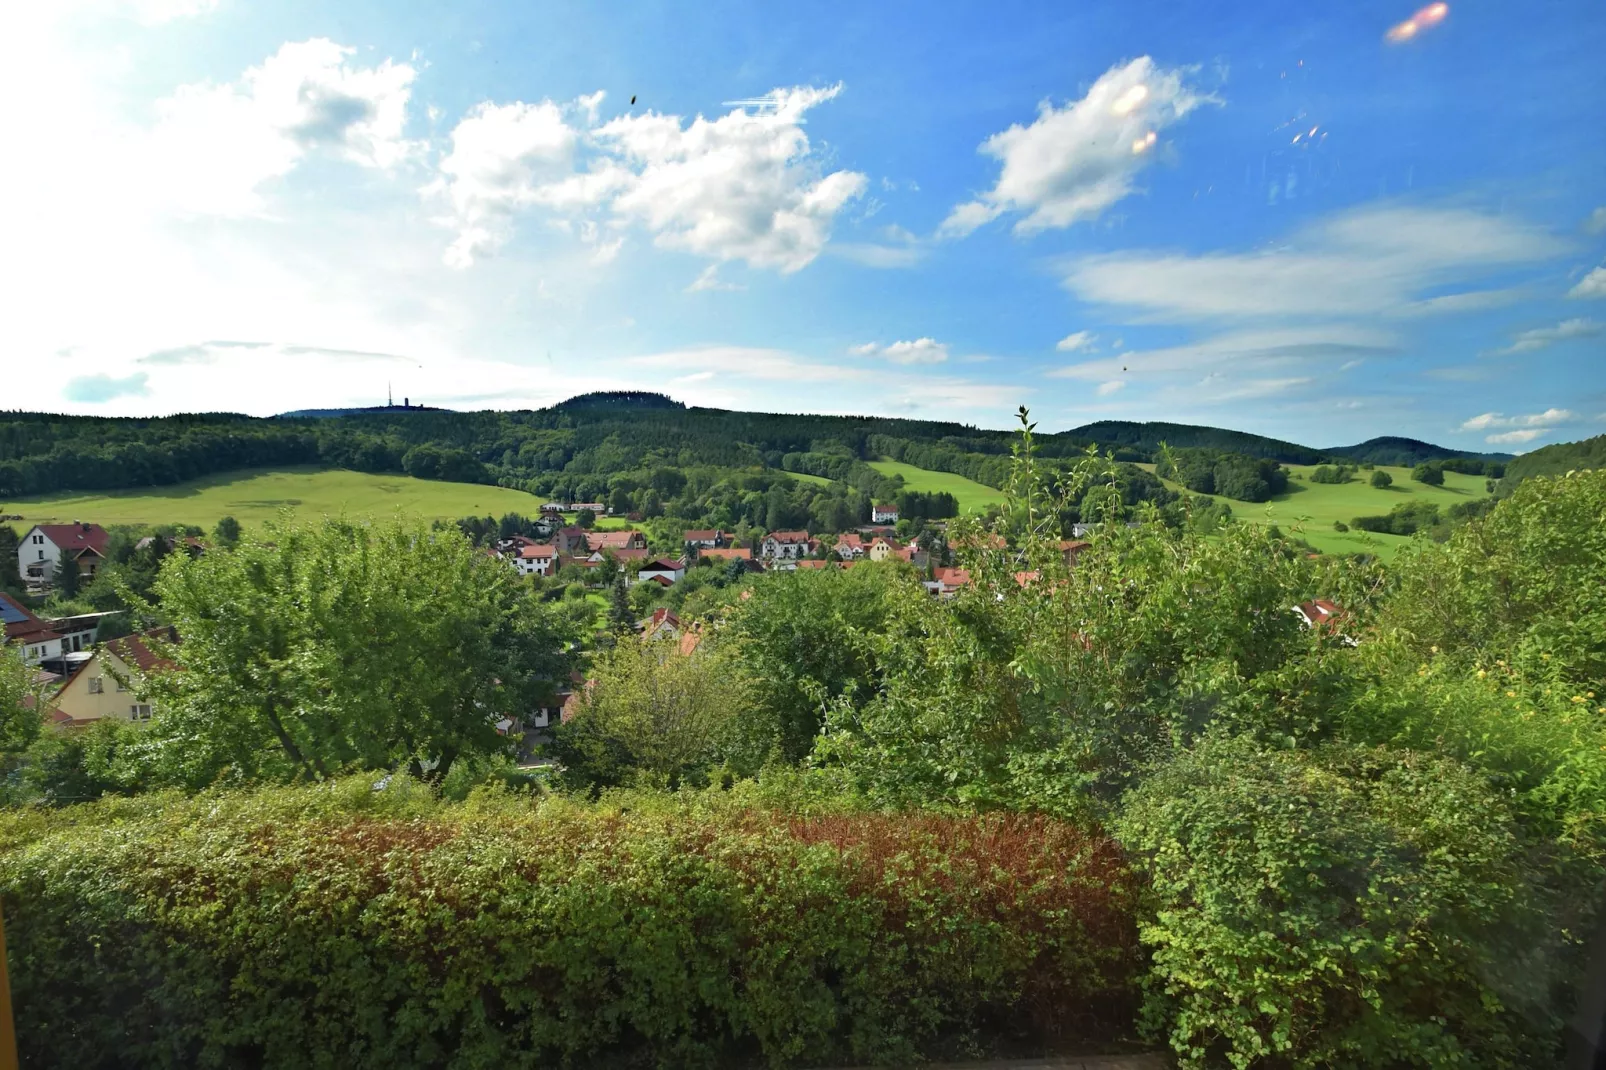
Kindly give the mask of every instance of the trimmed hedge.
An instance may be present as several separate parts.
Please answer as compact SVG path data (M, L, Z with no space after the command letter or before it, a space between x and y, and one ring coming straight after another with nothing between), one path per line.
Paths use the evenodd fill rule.
M787 816L708 793L680 801L580 804L479 794L460 804L442 803L401 779L378 794L360 779L317 788L109 800L59 811L0 814L0 875L20 1040L27 1066L624 1066L888 1062L973 1047L978 1036L1083 1042L1127 1034L1136 969L1135 883L1112 840L1048 818L819 813Z

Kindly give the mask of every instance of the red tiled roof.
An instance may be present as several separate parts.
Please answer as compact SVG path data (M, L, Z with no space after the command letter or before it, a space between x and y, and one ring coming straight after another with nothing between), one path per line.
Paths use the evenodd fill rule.
M702 529L696 529L692 530L687 530L684 534L685 541L707 541L719 539L722 535L722 531L715 529L704 530Z
M60 634L54 630L13 597L0 592L0 601L13 610L8 616L22 615L23 619L5 623L4 632L6 640L26 644L46 642L60 638Z
M840 563L827 560L816 560L801 560L795 563L799 569L824 569L832 567Z
M628 548L609 548L608 552L618 561L645 560L651 551L645 548Z
M1324 599L1316 599L1299 604L1297 610L1312 627L1329 624L1344 616L1344 611L1332 601Z
M745 547L728 547L726 548L704 548L699 551L699 557L723 560L737 559L752 560L752 549Z
M623 531L589 532L587 536L588 546L594 551L606 549L624 549L630 547L634 541L640 540L644 541L644 536L639 532L632 530L621 530Z
M934 578L945 587L954 588L970 585L972 581L969 570L961 568L936 568L934 572Z
M517 556L522 559L531 560L555 558L558 553L556 547L548 544L529 544L519 547Z
M97 554L104 556L109 537L105 529L96 524L74 523L75 524L38 525L37 530L43 534L61 550L80 551L92 548Z
M770 533L768 537L774 539L780 543L796 543L809 541L810 537L808 531L776 531Z
M145 673L175 669L177 665L169 659L160 656L151 649L150 642L173 644L179 642L176 630L163 628L153 630L140 635L133 635L109 641L103 646L121 660Z
M864 545L863 541L857 532L843 533L838 539L836 545L839 548L857 548L862 549Z
M643 564L640 571L644 572L655 571L680 571L684 569L682 562L663 559L657 559Z

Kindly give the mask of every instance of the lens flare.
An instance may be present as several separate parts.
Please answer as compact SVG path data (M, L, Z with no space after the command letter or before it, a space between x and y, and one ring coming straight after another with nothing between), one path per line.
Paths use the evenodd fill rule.
M1144 102L1149 94L1148 86L1142 84L1138 84L1131 87L1121 94L1112 105L1111 110L1113 114L1123 116L1129 114Z
M1449 4L1442 2L1436 2L1419 9L1412 17L1390 28L1384 36L1390 43L1401 43L1412 39L1422 30L1442 22L1448 16Z
M1149 131L1145 136L1137 139L1132 144L1132 153L1135 155L1141 154L1153 147L1157 140L1157 134L1153 131Z

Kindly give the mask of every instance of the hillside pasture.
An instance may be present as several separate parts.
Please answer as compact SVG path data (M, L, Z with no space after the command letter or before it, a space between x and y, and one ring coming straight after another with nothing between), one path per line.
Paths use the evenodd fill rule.
M1394 485L1380 490L1369 485L1371 471L1359 470L1349 483L1327 484L1312 482L1309 476L1316 466L1285 465L1290 474L1289 490L1266 503L1251 503L1213 496L1226 503L1240 521L1274 524L1298 534L1324 553L1374 552L1388 559L1410 540L1406 537L1360 531L1337 532L1332 527L1336 520L1350 525L1357 516L1383 515L1405 501L1426 500L1444 508L1488 496L1485 477L1446 472L1444 486L1436 487L1413 481L1408 467L1377 466L1392 477ZM1164 480L1170 489L1181 490L1180 485ZM1154 465L1140 465L1152 473Z
M873 468L884 475L902 476L906 489L921 492L945 492L954 495L963 513L981 512L991 505L1001 503L1005 497L1002 491L981 484L956 474L926 470L903 462L881 459L870 463Z
M247 526L273 518L286 509L301 518L333 515L387 517L394 514L451 519L471 515L538 514L542 501L523 491L485 485L421 480L407 476L367 474L348 470L307 467L238 471L167 486L107 492L70 492L0 503L0 512L23 515L22 526L79 520L107 525L187 524L210 529L224 516L232 516Z

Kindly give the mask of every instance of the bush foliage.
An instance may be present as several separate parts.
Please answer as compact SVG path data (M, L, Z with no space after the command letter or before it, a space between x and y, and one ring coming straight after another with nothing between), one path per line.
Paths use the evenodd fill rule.
M399 777L377 794L366 779L248 794L157 795L0 819L0 869L24 1062L41 1066L659 1066L902 1061L985 1035L1069 1035L1092 1040L1120 1029L1136 960L1133 881L1109 838L1041 817L880 815L835 810L801 817L705 795L588 807L481 793L460 805L444 804Z

